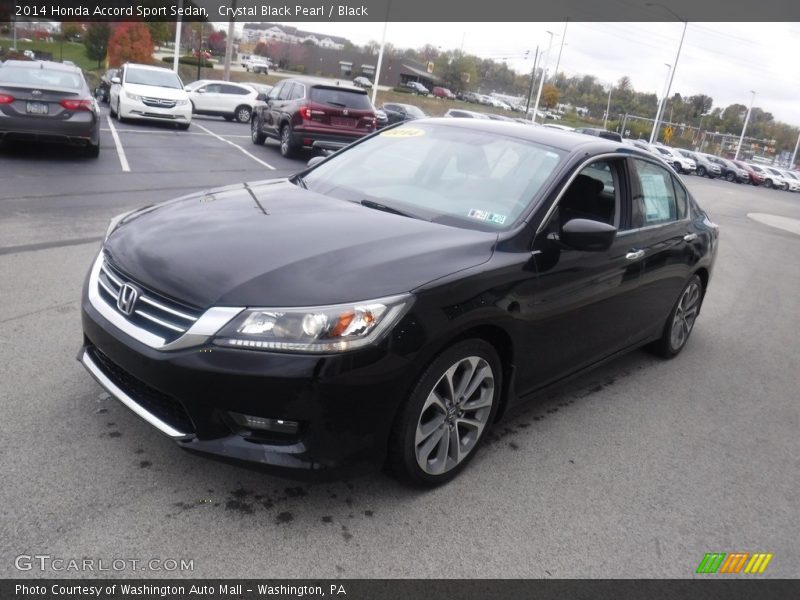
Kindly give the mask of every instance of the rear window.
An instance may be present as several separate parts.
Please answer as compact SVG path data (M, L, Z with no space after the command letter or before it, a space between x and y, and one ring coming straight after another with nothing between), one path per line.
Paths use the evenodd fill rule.
M0 83L11 83L35 86L38 87L53 87L75 89L82 89L83 79L81 74L43 68L40 68L40 63L32 63L36 65L36 68L21 67L7 67L0 69Z
M344 108L362 110L373 110L367 94L348 90L317 87L312 87L310 97L313 102Z
M425 113L415 106L411 105L406 105L406 112L410 115L420 118L426 117Z

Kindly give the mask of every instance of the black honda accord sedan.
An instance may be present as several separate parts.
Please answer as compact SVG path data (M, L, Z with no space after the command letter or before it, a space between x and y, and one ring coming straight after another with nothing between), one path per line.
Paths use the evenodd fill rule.
M718 243L718 229L669 167L655 156L609 140L504 122L430 119L383 130L289 178L261 181L205 191L114 218L84 286L82 307L84 343L78 358L107 391L185 449L260 463L283 475L340 474L387 463L399 477L418 484L439 484L452 478L470 461L492 424L510 407L550 385L646 343L666 358L678 354L687 342L708 287Z

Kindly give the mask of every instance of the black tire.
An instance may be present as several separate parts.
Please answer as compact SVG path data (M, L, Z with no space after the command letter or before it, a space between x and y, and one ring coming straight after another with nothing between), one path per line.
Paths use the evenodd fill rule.
M736 180L736 176L732 172L728 172L725 176L725 180L729 182L733 182Z
M115 114L116 120L120 123L124 123L125 119L121 116L120 109L120 102L118 98Z
M684 172L683 171L682 166L680 162L675 162L673 166L674 166L675 171L680 174Z
M89 158L98 158L100 153L100 146L98 141L98 145L88 144L86 147L84 153Z
M770 189L774 188L774 185L771 179L766 179L764 183L765 187L770 188Z
M110 98L108 103L109 105L109 115L113 118L117 117L116 116L116 113L113 106L111 105L110 100Z
M662 330L662 337L649 346L652 351L663 358L670 359L678 355L685 346L689 338L702 304L703 296L703 288L701 278L697 275L693 275L682 289ZM673 333L679 334L679 329L682 335L673 335Z
M481 339L468 339L455 344L440 354L423 373L408 399L401 407L395 419L389 439L388 464L395 476L409 483L429 487L443 484L457 476L475 455L492 423L501 400L502 372L500 361L493 346ZM461 377L462 388L476 386L469 396L457 398L452 394L453 404L447 403L447 392L441 391L454 389L445 383L448 371L456 366L452 380ZM451 441L456 443L459 450L452 456ZM427 425L428 432L419 437ZM421 462L425 464L427 470L422 469Z
M237 107L234 113L233 119L241 123L246 123L250 122L252 115L252 109L246 105L241 106Z
M258 118L254 116L251 120L251 140L254 144L259 145L263 145L266 139L266 135L261 131L260 126L260 122Z
M286 158L292 158L297 154L298 148L292 141L292 130L291 125L287 123L282 126L280 132L280 151L282 156Z
M698 166L696 171L698 176L702 177L706 176L706 171L705 167L701 166Z

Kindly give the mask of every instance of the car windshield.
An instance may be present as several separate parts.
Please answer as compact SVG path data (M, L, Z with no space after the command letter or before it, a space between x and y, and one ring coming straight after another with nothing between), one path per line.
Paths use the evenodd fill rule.
M362 110L373 110L368 94L340 89L317 87L311 88L311 100L317 103L330 105L344 108Z
M61 70L41 68L39 63L32 63L36 68L22 67L7 67L0 69L0 83L6 83L28 85L45 88L50 87L77 89L81 89L83 80L81 74Z
M174 72L165 70L157 70L128 68L126 72L126 83L177 89L182 89L183 87L179 78Z
M525 212L540 189L564 156L562 151L525 140L464 127L426 123L391 129L362 142L322 163L304 177L303 182L309 190L352 202L371 201L411 216L435 222L485 231L507 229Z

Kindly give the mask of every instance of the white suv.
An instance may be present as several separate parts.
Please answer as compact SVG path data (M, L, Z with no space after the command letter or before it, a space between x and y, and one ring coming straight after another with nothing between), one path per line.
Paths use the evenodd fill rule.
M661 158L673 167L678 173L695 173L697 166L695 161L683 155L676 149L664 146L651 145L651 151L661 155Z
M245 64L245 68L248 72L268 74L270 64L268 60L262 57L253 55L249 58Z
M171 69L138 64L124 64L119 75L111 79L112 85L109 94L110 113L121 121L128 119L175 122L180 129L189 129L192 117L192 107L187 93L180 78Z

